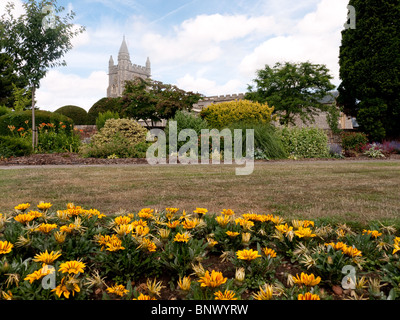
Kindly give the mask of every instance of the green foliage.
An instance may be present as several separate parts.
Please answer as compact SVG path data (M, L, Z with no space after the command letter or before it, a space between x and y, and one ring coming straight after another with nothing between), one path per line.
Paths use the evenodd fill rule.
M122 101L123 107L122 115L131 117L137 120L143 119L145 121L148 128L152 126L154 122L160 121L163 119L170 119L174 117L177 111L181 110L191 110L194 104L200 100L201 96L202 95L191 92L187 92L175 86L152 80L146 80L139 78L132 81L126 81L125 89L123 93Z
M6 106L2 105L0 105L0 117L11 112L11 109Z
M248 100L238 100L234 101L212 104L202 110L200 114L202 118L206 120L211 128L222 129L236 122L251 123L269 123L275 119L272 115L274 109L273 107L269 107L267 103L262 104L257 102L252 102Z
M32 124L32 112L29 110L25 111L9 113L0 117L0 135L11 135L12 133L9 128L9 126L13 126L17 129L22 127L26 129L31 128ZM69 135L71 135L73 130L73 121L69 118L63 115L57 113L53 113L48 111L36 111L35 113L36 123L38 126L43 123L53 123L55 132L58 132L59 130L63 130ZM61 128L66 125L65 129Z
M107 111L103 113L100 112L96 120L96 125L98 130L102 130L100 129L103 128L107 120L112 119L118 119L120 118L118 112L108 111Z
M8 158L13 156L16 157L21 156L25 156L31 154L32 150L32 147L30 142L23 138L18 137L4 136L0 136L0 158Z
M121 114L121 98L109 98L105 97L96 102L89 110L88 113L88 123L86 124L94 125L96 124L96 120L100 113L104 113L108 111L115 112Z
M120 158L135 157L145 157L145 151L143 151L146 147L146 140L147 130L134 120L128 119L108 119L101 130L91 138L91 143L87 145L83 145L80 149L80 153L85 157L91 157L106 158L109 156L116 156Z
M362 148L368 143L368 140L367 135L361 132L344 132L342 135L342 146L346 153L347 152L353 152L360 153L362 152Z
M29 95L30 91L24 88L19 88L14 84L11 86L13 87L13 91L14 103L13 107L16 112L25 110L30 106L31 102L31 98Z
M323 130L316 128L283 128L281 131L281 137L284 148L289 155L294 158L324 158L329 156L328 141L327 136Z
M368 148L364 151L364 155L367 155L368 157L375 158L385 158L385 156L382 151L379 147L379 146L375 144L372 144L367 147Z
M286 126L290 124L294 124L295 117L299 117L305 123L313 121L314 115L321 111L325 111L326 106L320 102L335 87L330 81L332 77L325 65L313 64L309 62L299 63L276 63L274 67L266 65L265 68L257 71L257 78L254 79L255 87L248 85L248 92L245 98L250 100L268 104L274 107L275 113L279 115L281 122Z
M81 142L79 135L78 135L73 132L69 133L62 127L56 131L55 127L41 124L43 125L39 125L38 136L38 152L45 153L70 152L78 152Z
M380 1L366 0L350 0L349 5L354 6L356 13L356 28L343 30L339 58L341 83L338 89L340 94L338 100L340 104L344 106L344 111L348 114L356 117L362 131L368 135L371 140L379 141L386 137L397 137L400 133L400 80L398 76L400 72L400 27L398 22L400 18L400 7L397 1L387 0Z
M86 125L87 123L87 114L86 110L77 106L69 105L60 108L55 111L54 112L54 113L58 113L66 116L73 120L74 124L77 125Z

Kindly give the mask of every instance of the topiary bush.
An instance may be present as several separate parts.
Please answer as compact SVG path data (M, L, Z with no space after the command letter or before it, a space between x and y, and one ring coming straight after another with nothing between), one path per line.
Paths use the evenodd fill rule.
M261 104L257 102L252 102L248 100L237 100L235 101L212 104L200 112L201 117L207 121L210 127L220 129L227 127L231 124L236 122L249 123L262 123L266 124L277 118L272 115L274 108L267 105L269 104Z
M96 120L99 114L100 113L104 113L108 111L116 112L120 114L121 114L121 98L109 98L105 97L107 98L103 98L98 101L89 109L88 114L88 123L86 124L94 125L96 124Z
M13 126L18 129L19 128L23 128L27 129L32 127L32 110L26 110L28 111L12 112L4 115L0 117L0 135L13 135L8 126ZM48 111L39 111L39 110L35 112L35 121L38 127L42 124L50 123L54 125L55 132L62 131L69 135L73 134L73 120L63 115L57 113L53 113Z
M147 129L141 126L137 121L130 119L108 119L101 130L91 138L91 144L83 145L80 149L81 156L89 157L105 158L111 156L115 156L120 158L135 157L141 157L144 155L140 151L144 149L143 144L146 144Z
M54 112L54 113L58 113L66 116L73 120L74 124L77 125L86 125L88 121L88 114L86 110L80 107L72 105L68 105L60 108L55 111Z
M18 137L4 136L0 136L0 158L8 158L13 156L15 157L28 155L32 153L32 146L31 142L23 138Z
M291 158L324 158L329 156L328 139L327 135L322 129L314 128L288 128L284 127L280 132L281 138L284 148Z

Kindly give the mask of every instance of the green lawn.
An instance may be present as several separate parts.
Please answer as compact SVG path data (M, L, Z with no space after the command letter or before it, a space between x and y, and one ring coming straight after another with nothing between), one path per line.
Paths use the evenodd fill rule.
M225 208L230 208L241 214L251 211L258 213L275 213L288 218L306 218L310 219L325 217L342 221L366 222L372 220L388 220L400 218L400 161L303 161L299 162L285 161L279 162L256 163L254 174L247 176L235 176L235 165L157 166L140 165L136 166L50 168L37 168L0 170L0 212L10 212L16 204L28 202L33 206L40 201L52 202L56 209L63 209L69 201L87 208L96 208L105 213L113 213L120 210L135 211L145 207L149 207L161 210L167 207L176 207L190 211L201 206L212 212L219 212Z

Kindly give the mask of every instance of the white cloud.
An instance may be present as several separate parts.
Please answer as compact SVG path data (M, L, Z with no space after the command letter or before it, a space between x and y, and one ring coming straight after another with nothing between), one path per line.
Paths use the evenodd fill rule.
M23 4L21 0L13 0L12 2L14 5L14 10L12 10L12 12L14 16L14 18L16 18L25 13L25 11L23 7ZM9 1L3 0L1 0L0 5L0 16L4 14L6 12L5 9L5 8Z
M51 70L41 82L41 86L37 91L37 105L43 110L53 111L65 105L76 105L87 110L98 100L106 96L106 91L108 83L108 78L106 72L99 71L93 72L86 78L84 78L74 74L64 74L56 70Z
M187 91L198 92L207 96L219 95L236 93L240 93L242 85L243 85L241 81L236 79L230 80L226 83L221 85L217 84L217 82L203 77L194 77L190 74L186 74L185 76L177 80L177 86Z

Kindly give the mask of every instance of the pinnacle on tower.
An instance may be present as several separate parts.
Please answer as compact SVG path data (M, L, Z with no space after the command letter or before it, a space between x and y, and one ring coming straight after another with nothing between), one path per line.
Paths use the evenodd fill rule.
M125 40L125 36L123 36L123 40L119 51L118 60L130 60L130 58L128 48Z

